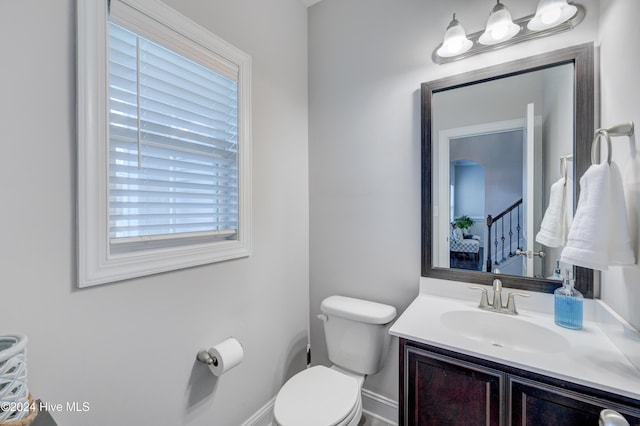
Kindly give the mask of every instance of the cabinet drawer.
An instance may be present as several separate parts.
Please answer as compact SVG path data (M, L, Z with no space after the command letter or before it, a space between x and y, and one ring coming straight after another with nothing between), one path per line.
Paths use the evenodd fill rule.
M599 412L606 408L614 409L624 416L632 426L640 426L640 411L633 408L624 406L600 399L536 382L508 375L507 381L511 403L509 424L513 426L539 425L554 426L573 426L598 425Z

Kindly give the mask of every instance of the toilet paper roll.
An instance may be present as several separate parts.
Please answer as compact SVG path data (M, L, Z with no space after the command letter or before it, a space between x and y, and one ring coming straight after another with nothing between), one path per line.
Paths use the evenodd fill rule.
M239 341L232 337L230 337L209 349L209 354L213 359L213 363L209 367L213 374L217 376L220 376L240 364L243 359L244 354L242 346Z

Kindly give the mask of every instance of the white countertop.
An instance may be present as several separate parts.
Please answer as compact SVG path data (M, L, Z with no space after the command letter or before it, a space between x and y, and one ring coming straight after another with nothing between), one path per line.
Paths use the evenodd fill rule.
M486 340L470 338L454 331L442 322L441 315L454 311L483 311L478 308L479 292L458 291L454 297L444 297L435 290L432 295L424 291L421 284L421 292L389 330L392 335L530 371L640 400L640 372L617 347L594 319L594 301L585 299L585 312L582 330L572 330L557 326L553 321L553 295L531 293L531 299L517 299L519 315L514 318L545 328L562 337L568 342L559 352L557 348L542 348L538 351L515 349L508 345L499 347ZM498 326L501 318L513 316L497 313L485 312L490 315L495 315ZM504 299L511 290L506 288L502 290ZM540 310L527 310L535 307L544 307ZM632 343L640 348L640 341Z

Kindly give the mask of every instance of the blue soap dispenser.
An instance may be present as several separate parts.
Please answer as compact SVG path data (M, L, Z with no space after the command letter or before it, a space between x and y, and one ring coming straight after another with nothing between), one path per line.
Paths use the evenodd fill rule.
M567 328L577 330L582 329L583 323L583 294L574 288L575 283L570 274L569 270L566 270L563 282L563 286L554 291L554 316L555 324Z

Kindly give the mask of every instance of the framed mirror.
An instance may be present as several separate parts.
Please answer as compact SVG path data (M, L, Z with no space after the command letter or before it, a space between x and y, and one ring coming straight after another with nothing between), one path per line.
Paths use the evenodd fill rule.
M593 44L585 44L422 84L422 276L490 285L498 272L505 287L551 292L561 284L558 268L562 243L541 237L541 222L549 203L551 185L564 181L566 216L570 222L579 194L579 179L590 164L590 147L594 130L594 71ZM576 267L573 271L577 288L587 297L593 297L593 270Z

